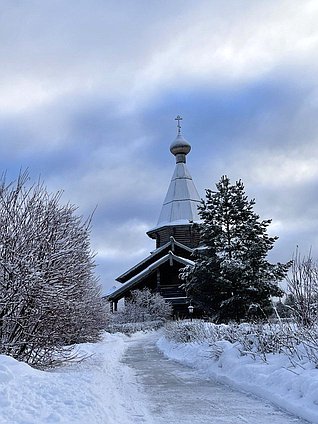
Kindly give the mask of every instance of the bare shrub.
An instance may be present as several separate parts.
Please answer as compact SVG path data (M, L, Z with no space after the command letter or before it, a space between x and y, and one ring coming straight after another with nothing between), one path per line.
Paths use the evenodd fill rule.
M200 343L206 341L215 341L221 339L220 334L221 332L223 340L223 329L228 326L222 325L217 325L210 323L203 322L203 321L196 320L192 322L188 321L176 321L167 323L165 327L165 334L168 340L172 340L176 342L185 343L191 342Z
M297 249L294 255L291 268L287 278L289 297L288 307L289 305L293 316L295 320L303 325L308 326L312 325L317 319L318 293L318 267L317 262L313 260L310 252L306 257L302 257L300 253Z
M165 334L167 339L180 343L208 343L211 350L211 357L217 359L222 352L222 347L217 343L225 340L236 345L241 355L248 355L254 358L260 358L266 363L268 359L268 355L277 354L284 354L289 359L291 366L302 365L303 362L311 362L318 368L318 325L316 324L309 328L293 322L280 322L276 324L271 323L263 324L238 324L220 325L198 321L191 322L171 322L165 326Z

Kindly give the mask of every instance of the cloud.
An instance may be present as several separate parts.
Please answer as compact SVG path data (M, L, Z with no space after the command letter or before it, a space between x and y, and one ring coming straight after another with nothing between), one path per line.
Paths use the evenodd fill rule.
M33 1L27 2L7 2L0 17L1 37L0 55L3 65L0 71L2 85L0 103L0 110L6 113L30 109L53 102L60 97L77 93L104 92L109 98L122 100L124 108L137 108L158 94L162 88L202 81L208 86L217 86L235 82L239 83L260 77L280 66L286 66L297 61L317 68L317 64L311 53L317 48L318 39L316 26L318 11L316 2L309 0L306 4L295 1L266 2L236 1L221 2L215 1L134 2L93 0L89 4L85 1L67 2L58 1L51 3Z
M318 212L317 187L318 88L317 84L318 6L316 1L285 0L260 2L250 0L221 2L216 0L136 1L113 0L30 2L3 1L0 16L0 153L0 168L7 171L9 178L14 178L21 167L28 168L33 179L41 175L51 192L64 189L64 200L79 205L79 214L88 215L97 207L93 220L92 245L97 252L98 271L105 287L112 287L114 278L143 257L155 244L144 233L156 223L174 167L174 158L170 155L169 146L175 136L175 115L183 114L183 134L193 146L187 162L201 196L225 173L233 180L242 178L249 196L256 198L256 208L261 217L273 219L272 231L277 231L280 239L272 253L277 260L284 260L297 244L318 249L316 233Z
M196 84L200 80L206 87L217 87L229 84L241 84L261 78L278 68L294 66L297 62L317 69L317 62L311 53L317 48L318 40L317 25L318 9L316 2L299 3L295 1L261 2L244 1L239 3L235 1L222 2L207 2L203 1L183 13L177 25L178 31L174 32L175 27L170 30L171 37L154 53L143 70L136 89L139 96L158 92L165 86Z

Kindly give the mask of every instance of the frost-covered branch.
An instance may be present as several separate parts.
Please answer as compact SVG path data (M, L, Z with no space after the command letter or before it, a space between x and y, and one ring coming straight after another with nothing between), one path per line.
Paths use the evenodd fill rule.
M105 314L96 278L93 273L95 265L90 248L89 234L90 228L81 218L75 215L76 209L72 204L60 205L61 193L50 195L41 183L29 187L27 173L21 173L16 183L7 184L3 176L0 182L0 352L40 367L49 366L62 359L57 353L61 354L67 345L84 341L95 341L104 325ZM66 349L63 357L71 357Z

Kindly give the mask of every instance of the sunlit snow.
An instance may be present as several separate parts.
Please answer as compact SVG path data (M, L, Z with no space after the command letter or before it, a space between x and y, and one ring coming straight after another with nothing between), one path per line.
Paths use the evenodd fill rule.
M293 373L289 371L283 357L277 356L268 364L238 355L234 345L225 342L225 351L216 361L206 344L172 344L161 337L158 347L177 362L167 360L154 345L160 337L160 333L138 333L130 337L106 334L101 342L96 344L85 344L80 346L81 353L88 356L84 361L51 371L39 371L4 355L0 356L0 424L85 423L122 424L183 423L210 422L214 424L245 423L269 424L305 423L301 419L283 412L264 401L242 392L254 393L295 414L309 419L313 423L318 423L318 370L307 365ZM233 386L240 391L228 387L219 382Z

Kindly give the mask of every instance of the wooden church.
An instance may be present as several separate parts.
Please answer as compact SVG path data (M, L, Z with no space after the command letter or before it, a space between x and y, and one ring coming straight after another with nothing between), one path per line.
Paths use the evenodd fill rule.
M147 288L160 293L164 298L172 304L175 313L186 314L190 302L184 290L180 287L182 282L179 278L180 269L194 263L191 259L193 249L199 245L199 236L198 232L193 224L199 221L197 208L200 203L200 198L186 164L186 157L192 148L181 134L180 122L182 118L178 116L177 136L170 146L170 152L175 156L176 165L161 211L158 221L156 226L148 231L147 235L156 241L156 248L148 256L121 275L116 279L123 285L108 295L108 299L111 303L113 310L117 311L117 302L121 299L129 296L132 290Z

